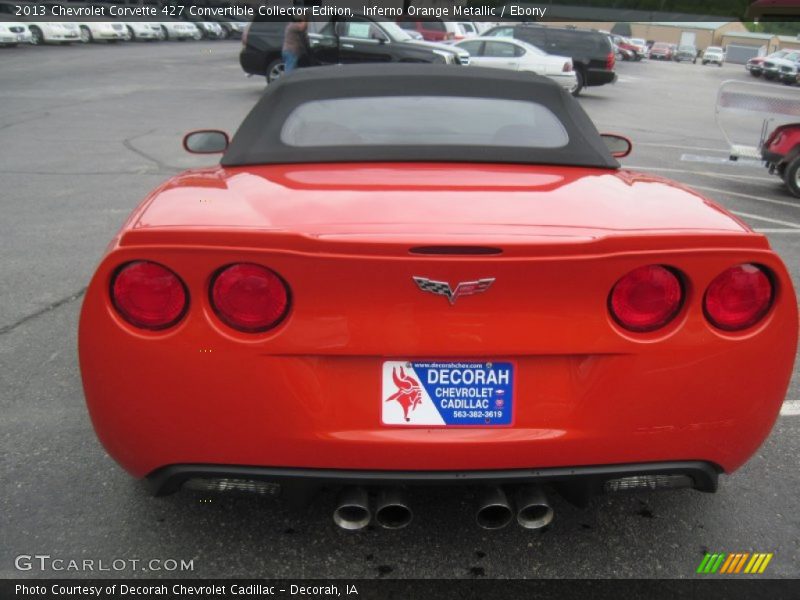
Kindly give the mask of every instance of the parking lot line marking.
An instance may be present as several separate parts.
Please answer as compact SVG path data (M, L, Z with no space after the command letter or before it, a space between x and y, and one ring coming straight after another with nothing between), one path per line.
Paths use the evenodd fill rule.
M728 158L722 157L698 155L685 153L681 155L680 160L684 162L693 162L719 164L725 164L736 167L749 167L762 168L764 164L760 161L751 159L739 159L735 161L732 161Z
M782 229L760 228L754 228L753 231L757 233L768 234L778 234L787 233L798 234L800 233L800 229Z
M792 207L795 208L800 208L800 201L796 202L776 200L753 195L719 189L705 186L691 185L691 187L701 190L714 192L758 201L773 204Z
M687 150L695 150L700 151L715 152L728 153L731 151L728 149L712 148L691 146L675 145L655 143L636 142L636 146L643 146L665 148L671 148Z
M760 182L767 182L773 184L777 183L777 179L773 177L755 177L748 175L733 174L725 173L702 171L696 171L689 169L682 169L659 167L623 165L626 169L646 171L646 170L688 174L705 176L709 177L727 179L742 179L751 182L755 181Z
M783 404L780 411L780 416L800 416L800 400L786 400Z
M796 223L752 214L738 211L730 211L735 215L739 216L776 224L794 228L800 228L800 224Z

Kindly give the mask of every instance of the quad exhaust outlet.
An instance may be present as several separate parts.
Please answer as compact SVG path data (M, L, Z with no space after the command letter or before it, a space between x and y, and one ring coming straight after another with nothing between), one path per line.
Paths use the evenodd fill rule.
M409 525L413 518L413 514L405 498L405 494L400 489L394 488L382 489L378 496L375 514L376 522L382 527L388 529L400 529Z
M370 504L369 493L362 487L347 487L340 492L333 515L333 520L340 528L348 530L359 530L364 528L371 522L373 515ZM407 526L413 519L413 513L401 488L390 487L379 490L374 513L376 523L385 529L401 529Z
M476 522L481 528L489 530L500 529L508 525L512 521L513 514L511 505L504 491L499 487L489 487L482 490L478 499L478 509L476 515Z
M539 529L545 527L553 520L554 512L542 489L538 486L525 486L517 489L515 496L516 514L516 519L519 525L526 529ZM508 525L514 517L514 509L504 490L499 487L490 487L484 489L479 496L476 522L481 528L489 530L500 529Z
M550 524L554 517L554 511L541 487L533 485L519 487L515 490L513 504L504 490L498 486L485 487L479 493L477 511L475 517L478 526L487 530L496 530L506 527L515 518L520 527L533 530L540 529ZM368 526L374 517L376 523L384 529L401 529L407 527L413 519L413 512L402 489L397 487L388 487L379 489L374 505L374 513L369 494L366 489L356 486L342 488L338 496L333 516L334 523L342 529L353 531L360 530Z
M336 525L343 529L350 530L358 530L362 529L368 525L372 517L369 506L369 498L366 490L360 487L347 487L341 491L337 500L337 504L333 514L333 519Z
M537 486L525 486L518 489L516 495L517 521L520 526L527 529L539 529L548 525L552 522L554 515L554 511L541 488Z

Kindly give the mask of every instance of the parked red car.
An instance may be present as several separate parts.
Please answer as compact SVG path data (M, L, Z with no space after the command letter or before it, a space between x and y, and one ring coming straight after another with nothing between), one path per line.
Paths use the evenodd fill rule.
M761 147L762 157L770 172L778 174L783 180L790 192L796 197L800 197L800 123L788 123L775 128L767 137Z
M656 42L651 48L649 54L649 58L652 60L673 60L674 52L676 46L672 44L660 42Z
M625 37L614 35L612 38L613 43L622 51L621 54L625 60L630 60L639 61L646 56L645 55L641 47Z
M416 31L422 35L423 39L427 41L440 42L463 38L463 34L456 23L437 19L416 20L406 19L398 19L397 22L400 27L407 30Z
M181 488L262 493L311 493L325 486L341 489L333 517L343 528L406 526L410 520L414 485L467 484L479 490L476 521L492 529L516 519L524 528L540 528L554 517L547 495L552 489L577 502L597 493L687 487L714 492L719 474L737 470L761 446L777 418L791 375L797 346L798 314L791 278L766 239L706 197L670 180L620 168L631 142L619 136L601 137L579 103L547 77L495 69L383 64L301 69L270 85L230 142L223 132L208 130L187 135L184 146L194 152L224 152L220 165L186 171L162 184L134 211L107 250L86 292L80 320L79 351L85 395L95 430L110 455L134 476L147 479L158 494Z

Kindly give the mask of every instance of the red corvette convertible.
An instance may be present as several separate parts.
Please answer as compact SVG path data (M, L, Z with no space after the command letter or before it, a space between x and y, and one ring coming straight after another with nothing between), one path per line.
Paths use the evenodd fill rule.
M479 489L478 524L491 529L515 519L526 528L544 527L554 516L546 495L555 491L578 503L597 493L684 487L714 492L719 474L737 470L761 445L775 422L792 372L798 328L796 299L787 270L764 238L709 199L673 181L621 169L616 159L631 149L626 139L600 135L578 103L551 81L528 74L430 64L306 69L271 85L230 142L222 131L194 132L183 141L188 151L225 153L219 166L182 172L158 188L134 211L107 251L87 291L80 323L80 359L86 398L96 432L110 455L135 477L148 479L157 494L187 488L303 496L326 486L342 490L333 515L340 526L356 530L374 519L384 527L402 527L410 521L414 485L467 484Z

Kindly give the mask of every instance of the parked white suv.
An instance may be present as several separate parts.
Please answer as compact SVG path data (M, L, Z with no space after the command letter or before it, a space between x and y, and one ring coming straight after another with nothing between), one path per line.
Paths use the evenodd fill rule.
M723 65L725 58L725 51L720 47L709 46L704 52L702 58L702 64L705 65L710 63L714 63L721 67Z

